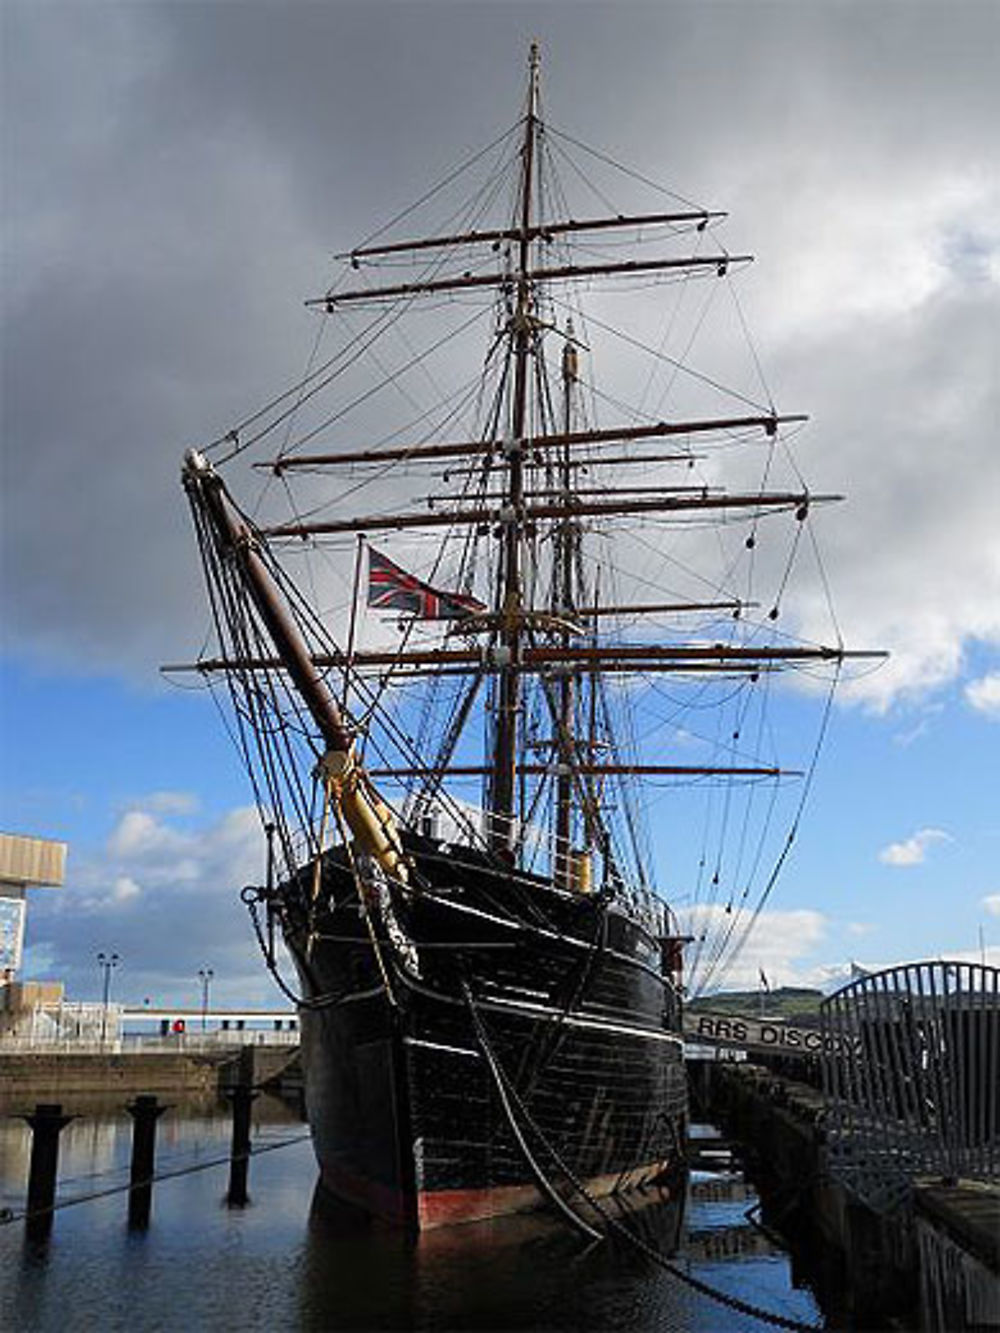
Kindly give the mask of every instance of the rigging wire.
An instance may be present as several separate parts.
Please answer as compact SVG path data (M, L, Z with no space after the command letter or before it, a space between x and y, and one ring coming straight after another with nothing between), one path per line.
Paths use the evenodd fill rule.
M771 410L757 401L670 356L665 352L659 351L648 344L601 320L591 313L589 317L589 322L629 345L666 364L710 387L749 406L762 415L766 415ZM565 301L553 296L553 301L564 308L569 308ZM651 423L655 420L650 416L645 419Z
M558 129L549 123L548 129L550 134L578 148L629 177L652 188L660 193L681 203L692 210L706 212L705 208L673 190L618 161L607 154L578 140L566 132Z
M315 436L383 390L395 389L419 412L420 404L402 379L412 370L419 370L440 399L433 407L417 415L416 422L428 420L450 402L437 383L428 360L430 354L460 335L486 312L476 303L472 317L418 355L412 355L400 369L389 368L374 349L374 343L388 333L400 339L406 351L414 351L398 321L414 302L411 296L386 309L356 333L345 315L344 326L350 337L344 348L322 365L314 368L323 331L329 326L329 317L322 323L303 379L228 435L207 448L214 449L226 442L233 446L219 462L224 463L286 422L285 438L279 451L279 459L299 449ZM316 791L307 792L292 757L292 747L305 745L314 758L318 756L308 719L278 672L265 672L259 681L245 680L238 695L232 694L240 751L248 760L250 748L247 730L254 732L261 749L263 787L253 787L262 810L279 805L282 793L290 794L296 822L308 831ZM391 666L373 686L356 670L351 674L364 715L362 726L367 741L381 754L383 741L373 736L369 724L378 705L388 701L384 744L412 757L430 752L423 742L431 740L432 715L440 702L442 755L452 753L462 726L468 720L478 692L479 675L468 688L464 684L449 695L443 678L432 682L413 726L406 718L406 690L397 698L398 706L389 706L387 691L403 684L398 669ZM538 289L538 311L551 312L553 326L560 310L569 311L585 333L589 326L604 330L654 358L638 409L629 409L635 419L648 419L641 410L662 367L669 368L658 402L665 403L681 373L762 411L759 404L694 369L686 363L718 291L710 285L680 357L670 357L665 350L687 297L694 274L687 273L681 281L679 293L657 349L591 316L585 318L574 301L556 297L551 290ZM711 891L702 908L714 906L723 876L723 866L728 865L730 908L745 856L749 819L758 784L749 783L741 820L736 812L736 785L731 777L720 788L708 783L709 809L716 809L712 837L717 840L711 858L706 861L707 841L703 850L702 869L711 864L713 869ZM538 197L543 208L561 205L565 198L555 160L564 161L610 207L610 203L558 140L571 144L611 166L697 209L687 200L556 129L556 142L550 141L548 127L539 122ZM291 443L294 419L301 407L362 359L373 361L382 378L361 395ZM231 616L229 631L233 645L247 656L265 655L267 641L250 608L240 605L239 589L227 585L224 561L216 559L213 571L221 586L217 624ZM593 673L588 674L606 736L619 736L614 753L635 758L639 751L634 718L626 705L626 696L612 697L603 678L595 684ZM639 883L646 884L644 867L649 851L644 808L635 802L633 784L619 778L616 808ZM532 352L536 393L533 404L532 428L536 433L555 420L549 364L544 354L545 337L540 323L534 328ZM673 556L656 549L637 532L643 523L634 524L629 539L647 551L646 564L638 575L628 570L630 580L662 590L662 582L644 575L656 558L661 569L665 560L704 585L725 594L739 555L735 553L717 584L695 572ZM520 153L507 154L506 146L499 155L498 164L477 195L461 215L475 221L495 200L506 176L513 173ZM378 238L507 140L524 126L524 119L458 168L416 202L372 234L363 246ZM758 692L737 688L717 702L731 706L736 734L742 734L756 697L762 698L757 739L763 738L764 708L772 673L765 670L765 690ZM544 560L544 539L531 534L525 544L525 585L542 584ZM496 381L494 395L488 412L489 428L483 438L498 438L504 395L510 393L506 362ZM773 402L734 286L727 270L730 290L770 412L774 413ZM467 587L471 587L472 571L481 536L472 528L464 533L460 570ZM576 243L570 236L544 240L565 256L603 253L599 242ZM738 627L730 624L728 641L732 643L738 634L747 645L762 637L768 626L743 619ZM486 362L505 337L503 320L512 314L501 291L498 301L491 304L498 332ZM800 544L803 528L799 523L774 601L775 611L782 597ZM295 615L319 642L333 642L317 618L298 605ZM547 774L535 785L522 832L547 799ZM495 460L487 455L475 481L470 478L463 489L465 495L478 489L482 495ZM384 465L336 497L340 502L386 474L390 465ZM708 963L708 977L719 968L737 922L732 921L721 949L712 951ZM291 397L296 400L249 439L242 440L239 434L286 404ZM472 395L463 393L438 428L448 425L469 408ZM812 524L808 533L832 614L832 603ZM424 274L438 272L459 247L451 246L422 270ZM547 692L543 689L526 698L525 705L539 726L540 702ZM753 871L744 888L741 902L745 902L759 865L764 842L763 836L757 847ZM419 783L412 784L406 795L406 808L411 811L421 799ZM399 646L400 653L420 627L414 619L406 627ZM597 392L591 376L586 383L593 403L592 416L597 420ZM765 485L774 456L774 440L769 440L769 451L763 475ZM290 831L282 833L287 863L292 866ZM748 560L748 594L752 586L755 556L752 546ZM734 752L732 747L721 742L721 731L713 753ZM307 558L322 553L322 543L309 544ZM443 557L439 549L429 577L433 578ZM751 536L755 536L760 515L753 515ZM773 811L779 783L774 782L771 797ZM695 519L687 524L691 529L708 524ZM329 501L306 512L313 515L333 501ZM544 183L543 163L549 167L549 184ZM294 508L291 492L285 475L281 476ZM700 878L694 894L697 902L703 884ZM380 262L397 266L397 261L386 256ZM458 306L460 302L442 302L439 308ZM720 555L723 551L723 535L718 525ZM769 893L773 878L765 886L762 900ZM394 439L406 430L402 427L387 438ZM516 193L512 201L512 216L516 217ZM310 573L314 592L319 589L314 575ZM614 249L617 242L608 241L604 249ZM791 466L798 471L794 458L788 449ZM701 233L708 221L698 224L695 230ZM688 698L685 708L700 706ZM711 826L706 812L706 839ZM528 727L522 733L522 741L528 741ZM217 692L212 689L213 701L219 706ZM540 250L543 237L532 242ZM673 228L674 235L691 228ZM707 693L703 689L698 697L704 701ZM668 725L668 720L661 720L657 728ZM642 281L645 286L664 284ZM725 707L720 707L720 727ZM685 525L670 520L675 528ZM483 715L488 715L489 701Z
M515 124L511 126L483 148L466 159L422 195L364 238L354 249L358 250L368 248L404 219L428 202L488 154L509 139L520 133L523 122L520 118Z
M837 670L828 690L820 725L819 733L811 758L794 818L785 841L750 917L725 960L707 973L698 992L702 994L710 983L714 972L718 970L717 986L722 986L740 955L771 893L794 843L806 802L811 790L819 758L827 732L834 698L840 674Z

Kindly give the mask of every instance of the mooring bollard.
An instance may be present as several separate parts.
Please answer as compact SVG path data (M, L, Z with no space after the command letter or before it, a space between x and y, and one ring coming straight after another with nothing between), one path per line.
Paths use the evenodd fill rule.
M62 1130L75 1116L63 1114L61 1104L36 1104L34 1113L22 1117L33 1130L26 1210L26 1235L31 1241L46 1240L51 1230L53 1218L58 1164L59 1136Z
M237 1083L228 1093L233 1107L233 1123L229 1185L226 1203L231 1207L243 1207L248 1203L247 1183L249 1159L251 1147L251 1114L252 1104L257 1095L252 1086L254 1064L252 1048L244 1048L241 1052Z
M156 1095L137 1095L134 1101L128 1104L126 1108L134 1120L130 1181L128 1224L130 1229L145 1229L149 1224L151 1206L155 1156L156 1125L159 1118L168 1108L159 1104Z

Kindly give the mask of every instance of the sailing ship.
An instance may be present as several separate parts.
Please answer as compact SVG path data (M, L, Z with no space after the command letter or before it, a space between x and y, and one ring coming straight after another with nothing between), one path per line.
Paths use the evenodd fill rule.
M342 272L313 305L334 351L314 355L301 379L231 431L185 457L183 472L205 570L217 647L195 665L229 692L231 726L249 769L268 836L267 883L243 890L269 967L300 1008L307 1111L323 1183L333 1193L403 1226L425 1228L535 1207L547 1201L578 1220L600 1194L669 1182L681 1167L687 1106L681 1029L683 944L692 943L703 980L723 975L774 880L765 845L748 834L752 813L773 833L775 796L795 781L769 754L763 707L777 673L790 667L837 675L845 650L782 636L742 579L765 527L784 514L796 552L812 510L829 497L769 485L777 454L802 418L742 395L734 411L670 412L680 381L717 395L721 383L641 336L624 342L671 375L631 413L599 390L593 369L606 321L586 312L581 297L620 293L638 310L721 281L750 260L714 242L723 214L670 197L645 213L567 211L554 150L575 145L542 117L538 49L532 48L524 110L511 130L419 202L446 206L471 170L476 186L440 229L416 240L398 231L416 209L338 258ZM701 851L689 884L676 866L670 878L688 897L684 923L655 884L647 792L663 837ZM716 710L730 730L707 757L679 720L683 698ZM706 833L661 811L660 798L687 789L710 799ZM228 473L251 459L265 488L254 516L235 499ZM729 491L715 481L716 463L736 453L756 458L758 480ZM677 543L688 537L721 562L721 573L694 577ZM486 339L469 380L466 348L478 322ZM291 515L271 522L259 516L276 498L291 501ZM790 571L757 563L783 592ZM661 709L654 726L637 720L651 698ZM282 971L281 940L294 962L296 985ZM711 859L737 837L740 857ZM643 257L623 258L622 242L638 241Z

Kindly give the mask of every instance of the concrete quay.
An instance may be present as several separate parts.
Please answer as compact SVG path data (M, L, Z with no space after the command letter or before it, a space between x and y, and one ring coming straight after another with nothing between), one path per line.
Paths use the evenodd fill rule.
M77 1105L82 1101L123 1101L142 1093L192 1100L212 1098L246 1078L255 1086L267 1086L281 1080L297 1057L297 1046L261 1045L194 1051L172 1051L0 1052L0 1113L20 1112L40 1101Z
M1000 1186L971 1181L913 1180L909 1201L894 1209L878 1213L849 1190L830 1168L823 1125L826 1102L820 1090L756 1065L709 1061L690 1063L693 1095L736 1143L759 1190L767 1222L794 1237L819 1261L820 1281L835 1297L845 1324L858 1328L916 1327L953 1333L1000 1329Z

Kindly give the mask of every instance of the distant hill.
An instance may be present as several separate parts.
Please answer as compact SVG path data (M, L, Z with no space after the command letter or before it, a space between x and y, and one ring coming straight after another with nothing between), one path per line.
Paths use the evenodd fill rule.
M763 1009L768 1016L793 1018L808 1016L818 1016L820 1004L824 997L823 992L809 988L787 986L763 994ZM688 1002L687 1008L692 1011L704 1010L716 1013L757 1015L761 1009L761 992L757 990L723 992L698 998Z

